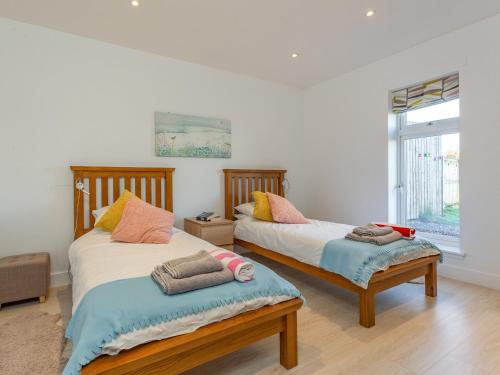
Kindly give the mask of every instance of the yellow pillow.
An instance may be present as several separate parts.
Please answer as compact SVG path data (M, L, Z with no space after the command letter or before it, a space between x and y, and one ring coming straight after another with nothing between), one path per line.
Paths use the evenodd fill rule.
M124 190L120 197L116 200L113 204L93 227L101 229L105 231L112 232L116 227L120 221L127 201L134 195L130 191Z
M253 191L252 195L255 202L255 207L253 212L253 216L258 219L268 221L273 221L273 220L267 194L259 191Z

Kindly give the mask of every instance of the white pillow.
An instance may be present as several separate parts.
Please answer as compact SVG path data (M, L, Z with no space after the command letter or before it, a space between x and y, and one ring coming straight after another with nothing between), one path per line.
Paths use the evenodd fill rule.
M247 216L253 216L253 212L255 207L255 202L250 202L252 203L246 203L238 205L238 206L234 208L240 213Z
M104 206L104 207L92 211L92 215L94 216L95 220L95 224L97 224L104 214L109 210L110 206Z
M242 214L236 213L235 215L234 213L234 218L235 216L237 220L243 220L247 218L249 218L249 216Z

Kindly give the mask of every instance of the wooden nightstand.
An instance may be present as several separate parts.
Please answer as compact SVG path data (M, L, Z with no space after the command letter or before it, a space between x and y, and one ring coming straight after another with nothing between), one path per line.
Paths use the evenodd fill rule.
M208 222L199 221L194 218L184 218L184 230L188 233L205 240L217 246L225 248L229 250L233 250L233 245L234 241L233 234L233 221L225 219L221 219Z

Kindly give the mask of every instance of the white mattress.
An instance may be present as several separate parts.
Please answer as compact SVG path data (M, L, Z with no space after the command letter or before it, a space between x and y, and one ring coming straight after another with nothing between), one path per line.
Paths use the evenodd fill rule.
M75 312L80 302L87 292L98 285L117 280L150 275L155 266L168 260L193 254L200 250L211 250L217 248L214 245L175 228L170 244L161 245L151 244L129 244L112 242L109 233L97 230L93 230L75 241L69 249L69 257L73 279L73 312ZM191 332L205 325L232 317L246 311L254 310L263 306L275 304L290 299L290 297L266 297L213 309L197 314L121 335L103 348L103 354L116 354L121 350L130 348L148 342Z
M258 220L249 216L236 220L234 234L235 238L250 242L259 246L293 258L307 264L319 267L324 246L328 241L336 239L344 238L347 233L351 232L354 226L330 222L308 219L311 224L281 224ZM387 267L423 257L440 253L434 249L422 249L411 254L397 259Z

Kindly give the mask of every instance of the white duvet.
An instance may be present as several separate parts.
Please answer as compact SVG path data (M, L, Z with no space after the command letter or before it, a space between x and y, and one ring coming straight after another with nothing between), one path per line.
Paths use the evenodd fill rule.
M241 216L241 218L235 222L235 229L234 234L235 238L250 242L262 247L293 258L308 264L319 267L324 247L328 241L336 239L344 238L346 234L352 231L355 226L330 222L308 219L311 224L284 224L268 222L255 219L249 216ZM423 257L439 254L438 250L432 249L424 249L414 252L407 256L395 259L387 268L393 265L399 264Z
M73 280L73 312L75 312L82 299L88 291L99 285L116 280L150 275L154 266L171 259L194 254L200 250L211 250L217 248L214 245L175 228L170 244L161 245L149 244L125 244L111 241L109 233L97 230L93 230L75 241L69 249L69 258ZM121 350L130 348L148 342L191 332L205 325L232 317L246 311L254 310L263 306L275 304L291 298L283 295L282 297L266 297L213 309L197 314L121 335L103 348L103 354L116 354Z

